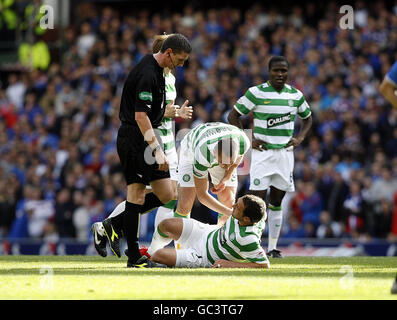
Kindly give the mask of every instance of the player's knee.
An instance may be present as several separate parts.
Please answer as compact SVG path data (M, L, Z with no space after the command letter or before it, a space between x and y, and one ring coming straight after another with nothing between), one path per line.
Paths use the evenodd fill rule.
M169 218L161 221L158 227L160 231L164 234L168 234L171 233L173 224L173 218Z
M175 198L175 194L173 190L171 189L169 190L167 190L158 195L159 200L164 204L166 204L172 200L176 199Z
M165 257L166 259L165 254L163 249L160 249L156 251L151 255L151 260L158 263L164 263L164 261Z
M137 194L131 195L131 196L127 198L127 201L140 205L143 205L145 201L145 193L141 194Z

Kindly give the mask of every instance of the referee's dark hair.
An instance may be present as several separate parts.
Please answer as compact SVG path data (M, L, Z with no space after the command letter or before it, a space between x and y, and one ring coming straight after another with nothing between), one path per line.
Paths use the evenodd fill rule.
M288 68L289 66L289 64L287 60L284 56L274 56L269 60L268 65L268 69L271 70L273 63L281 62L285 62L287 65Z
M244 205L245 209L244 210L244 216L245 216L249 217L252 223L255 223L261 220L266 213L266 204L263 199L257 196L251 194L249 195L244 195L242 198ZM265 217L265 221L266 219L268 217Z
M191 45L189 41L184 35L180 34L170 34L164 41L161 48L161 52L163 53L167 50L165 49L171 48L173 52L178 53L182 53L182 52L190 54L192 50L192 49Z

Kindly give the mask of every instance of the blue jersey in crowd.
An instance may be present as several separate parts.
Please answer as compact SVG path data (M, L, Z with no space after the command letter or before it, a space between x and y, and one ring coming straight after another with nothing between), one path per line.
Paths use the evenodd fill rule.
M389 79L387 80L392 80L390 81L394 83L393 84L397 86L397 60L393 65L391 69L389 71L386 76Z

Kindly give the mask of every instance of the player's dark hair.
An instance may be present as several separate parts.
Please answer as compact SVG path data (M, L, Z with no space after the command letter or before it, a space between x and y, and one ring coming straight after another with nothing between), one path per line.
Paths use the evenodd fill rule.
M161 47L161 52L163 53L167 50L165 49L171 48L173 52L178 53L182 53L182 52L190 54L190 52L193 50L189 41L184 35L180 34L172 34L165 39Z
M284 56L274 56L269 60L268 65L269 70L271 70L273 64L279 62L284 62L288 65L286 66L289 67L289 64L287 60Z
M244 205L245 209L244 210L244 216L245 216L249 217L252 223L255 223L261 220L266 213L266 204L263 199L257 196L253 195L244 195L242 198Z

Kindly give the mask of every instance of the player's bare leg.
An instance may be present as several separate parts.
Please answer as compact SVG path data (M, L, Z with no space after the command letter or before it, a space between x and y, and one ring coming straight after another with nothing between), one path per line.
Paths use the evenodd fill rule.
M170 219L166 219L161 222L158 227L158 231L163 237L167 237L174 240L178 240L182 234L183 226L183 220L179 218L172 218ZM176 262L176 250L169 248L162 248L155 251L151 258L152 261L167 265L168 266L175 266Z
M177 208L174 213L174 217L180 217L185 218L189 217L190 213L191 212L196 195L195 187L178 187L178 203ZM159 225L154 231L152 241L150 246L147 252L151 256L158 250L168 245L173 239L170 237L164 236L159 229ZM174 247L178 247L177 243Z

